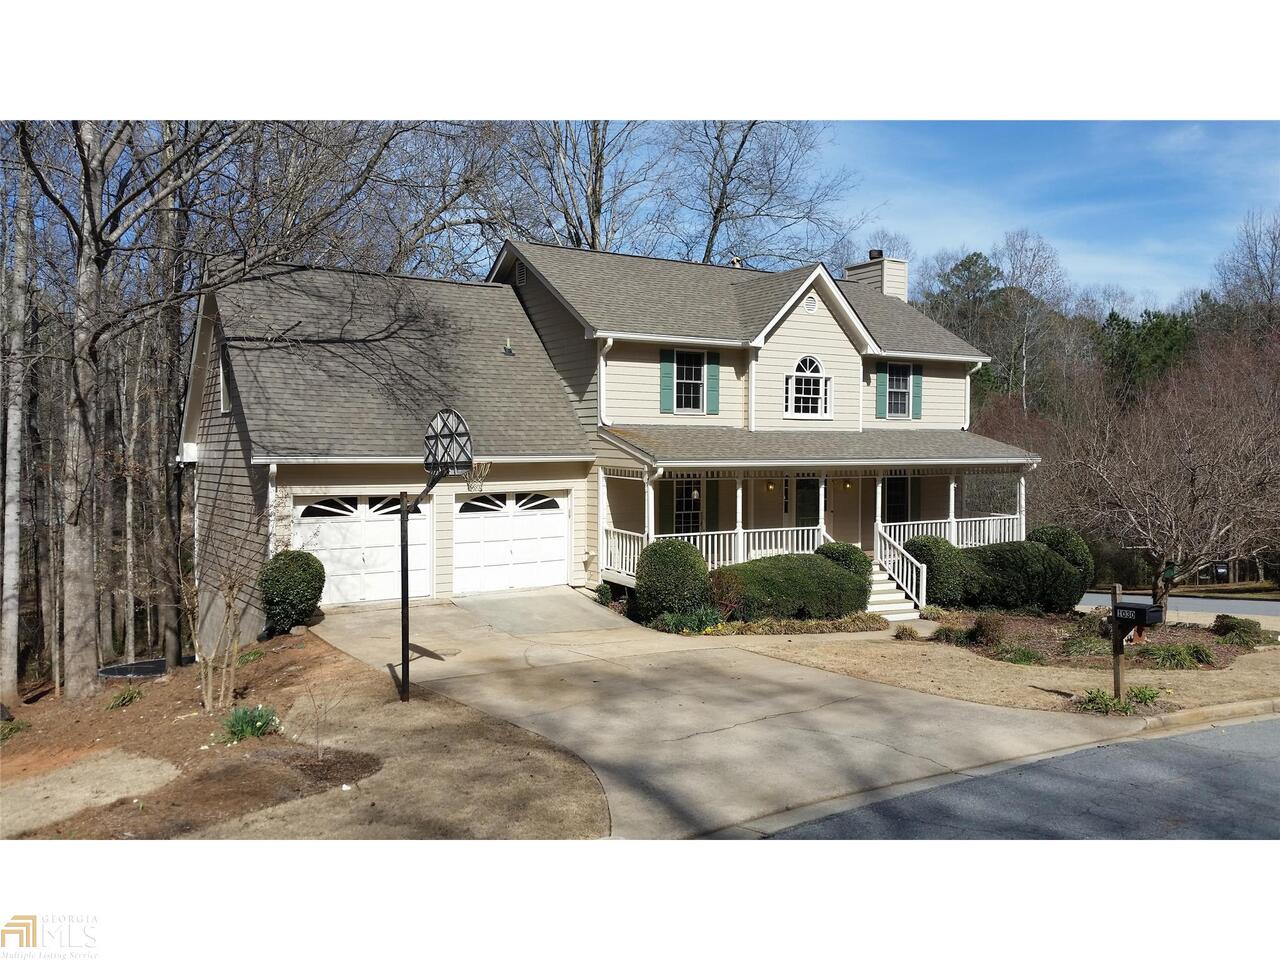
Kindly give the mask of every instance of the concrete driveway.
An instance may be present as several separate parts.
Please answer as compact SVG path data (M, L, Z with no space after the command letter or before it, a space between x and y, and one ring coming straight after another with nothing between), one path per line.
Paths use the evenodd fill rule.
M579 755L595 770L608 796L613 835L623 837L691 837L720 831L722 835L759 835L758 821L801 807L912 782L928 785L966 770L1047 753L1135 732L1140 721L993 707L931 696L777 660L738 646L735 638L675 637L641 628L566 587L418 604L411 611L412 642L419 653L411 665L410 680L551 739ZM339 649L382 669L399 658L399 607L332 609L314 631ZM751 822L752 831L733 829Z

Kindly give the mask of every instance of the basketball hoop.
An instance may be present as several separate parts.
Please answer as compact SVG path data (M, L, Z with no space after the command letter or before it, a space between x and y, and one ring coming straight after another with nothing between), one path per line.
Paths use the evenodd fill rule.
M474 493L483 492L485 480L491 467L491 463L486 461L477 461L473 463L472 468L463 475L468 491Z

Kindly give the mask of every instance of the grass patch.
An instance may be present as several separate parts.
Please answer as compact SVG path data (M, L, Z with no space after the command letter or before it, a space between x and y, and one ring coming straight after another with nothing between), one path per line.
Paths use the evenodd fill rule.
M933 605L927 605L919 609L920 618L935 622L941 622L946 618L948 611L939 606Z
M849 632L853 633L885 630L890 626L889 621L876 614L857 612L841 618L807 620L776 618L765 618L749 621L729 621L717 624L702 631L703 634L715 636L748 635L821 634Z
M1133 702L1142 705L1151 705L1158 699L1160 692L1157 688L1144 685L1130 686L1127 690L1127 698Z
M279 725L279 720L274 709L261 705L252 708L244 707L235 707L224 721L224 742L230 744L239 742L250 737L261 737L275 732Z
M27 720L15 719L4 721L0 721L0 743L6 742L12 737L29 728L30 724Z
M1139 654L1140 658L1148 662L1152 668L1172 670L1194 669L1197 662L1186 644L1151 644L1142 649Z
M142 698L144 693L143 689L132 685L129 685L115 694L109 702L106 708L108 710L112 710L126 707L136 702Z
M973 645L976 641L973 630L950 626L940 626L932 635L930 639L941 642L964 646Z
M1028 646L1014 643L1015 644L1002 644L997 650L995 659L1008 663L1022 665L1042 665L1047 662L1047 658L1043 653Z
M1192 642L1185 645L1187 649L1188 653L1196 664L1213 666L1214 662L1213 652L1208 645L1200 642Z
M1114 714L1127 715L1133 713L1133 704L1126 698L1117 698L1101 689L1089 689L1076 702L1081 711L1107 715Z
M894 636L895 640L914 641L920 641L922 638L918 631L906 624L901 624L895 629Z
M256 649L251 649L243 652L237 657L237 664L240 666L245 666L263 658L265 654L262 650Z

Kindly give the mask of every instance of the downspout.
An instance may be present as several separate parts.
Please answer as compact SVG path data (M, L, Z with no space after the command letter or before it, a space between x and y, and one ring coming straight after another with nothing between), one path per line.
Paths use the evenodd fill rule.
M277 464L273 462L268 467L267 504L268 541L267 546L267 557L269 558L275 554L276 514Z
M968 431L970 427L971 417L971 398L970 393L971 389L970 378L975 373L983 366L982 362L977 362L971 369L966 372L965 385L964 420L962 429Z
M600 345L598 355L598 395L597 399L598 415L598 424L602 426L611 426L611 421L607 413L606 404L607 392L606 385L607 363L607 356L614 344L614 338L608 337Z
M756 381L757 363L759 348L750 346L750 355L748 373L748 429L753 432L756 427Z

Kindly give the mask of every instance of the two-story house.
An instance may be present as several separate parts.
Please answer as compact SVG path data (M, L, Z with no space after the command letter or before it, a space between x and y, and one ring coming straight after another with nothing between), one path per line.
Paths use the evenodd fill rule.
M878 561L873 608L906 619L928 596L923 570L901 547L912 535L929 532L965 545L1020 539L1024 532L1024 473L1038 462L1035 455L969 432L969 377L988 358L906 304L907 263L877 255L835 277L821 264L768 272L508 241L484 283L460 283L284 266L206 297L200 306L180 457L196 469L196 571L200 586L202 631L217 629L227 583L243 581L244 633L263 625L250 575L268 555L288 546L313 551L326 565L325 604L394 599L399 595L397 493L422 489L422 432L437 408L455 406L470 422L482 475L446 480L425 499L411 525L411 592L417 597L565 583L585 587L603 580L632 586L639 551L656 537L680 537L696 545L712 566L783 552L806 552L831 539L858 544ZM999 516L964 516L961 507L965 477L993 471L1018 475L1016 506Z

